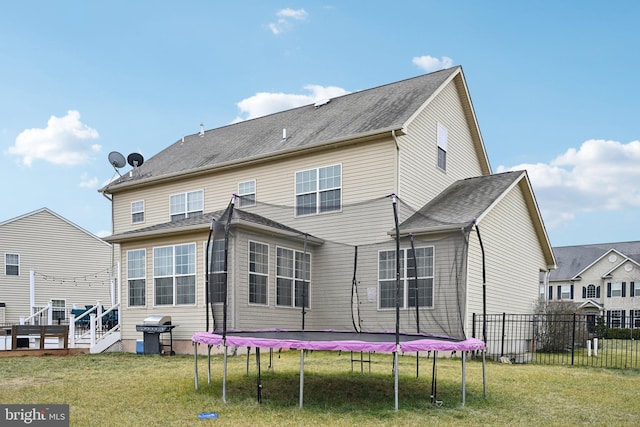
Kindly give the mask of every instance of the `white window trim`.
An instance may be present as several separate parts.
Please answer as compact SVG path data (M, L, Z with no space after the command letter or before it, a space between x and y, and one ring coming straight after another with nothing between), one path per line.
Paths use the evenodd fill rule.
M148 291L147 268L146 269L147 261L147 252L146 248L141 248L137 249L127 250L126 255L126 281L125 279L126 287L126 293L127 307L134 309L143 308L147 307L148 301L148 296L147 298ZM131 278L129 275L129 252L138 252L140 251L144 252L144 265L145 265L143 277L135 277ZM141 279L145 281L144 292L145 290L144 299L144 304L140 305L131 305L129 295L129 280L141 280Z
M21 274L21 257L19 253L14 253L8 252L4 254L4 260L5 266L4 271L4 275L8 277L19 277ZM8 275L7 272L7 266L17 266L18 270L18 274L16 275ZM13 255L17 256L18 260L18 264L8 264L7 261L7 256L9 255Z
M268 307L270 304L270 260L270 245L267 243L261 242L254 240L249 240L247 246L247 270L248 274L247 277L248 281L247 282L247 301L248 305L260 307ZM250 258L251 250L251 243L262 245L267 247L267 274L261 273L251 272L250 269L251 262ZM252 274L260 276L266 277L266 303L261 303L251 302L250 281L250 277Z
M242 208L256 206L257 200L257 183L255 179L249 180L243 181L238 183L238 195L240 199L238 206ZM249 183L253 183L253 192L245 192L241 191L241 185ZM249 204L242 204L242 196L246 196L248 195L253 195L254 199L253 203Z
M571 285L564 284L566 285L560 285L561 287L561 291L559 297L559 299L564 300L570 300L571 298ZM565 294L566 292L567 296L565 298Z
M144 200L139 200L131 202L131 223L133 224L137 224L144 223L145 221L145 204ZM138 221L134 221L134 216L135 214L139 214L141 213L142 215L142 220ZM134 210L134 204L140 204L142 205L142 209Z
M400 249L403 253L404 251L402 270L400 279L404 288L403 295L403 300L400 309L403 310L415 310L415 307L409 307L409 291L410 279L408 272L408 259L407 252L412 248L402 248ZM418 279L431 278L432 280L432 292L431 296L432 306L420 306L420 309L433 310L435 307L434 294L435 296L435 277L436 247L431 245L417 247L414 249L428 248L432 248L432 256L433 260L432 269L433 276L418 277ZM381 250L378 251L377 266L377 273L378 277L377 282L377 291L378 295L377 302L377 309L380 311L386 311L395 310L395 307L381 307L380 302L381 289L380 288L380 274L379 261L381 252L395 252L395 249Z
M622 296L622 282L611 282L611 298L621 298ZM616 290L614 290L614 286L619 284L619 288ZM614 295L614 291L620 292L619 293L619 295Z
M187 191L179 193L176 193L169 195L169 216L170 221L176 221L171 218L175 215L185 214L183 219L189 218L191 216L188 214L194 214L200 211L203 216L204 210L205 196L204 189L199 189L197 190ZM201 193L202 205L200 209L196 210L189 210L188 203L188 194ZM172 212L171 198L175 196L184 196L185 198L184 205L185 203L185 210L181 212Z
M295 217L307 217L315 215L322 215L342 212L343 206L344 184L344 169L342 163L335 163L322 166L302 169L294 172L294 213ZM298 173L309 171L314 170L316 171L316 188L314 192L316 195L316 209L314 213L298 214L298 209L297 198L298 194L296 189L297 183L296 177ZM320 169L329 168L329 167L340 166L340 186L329 188L322 190L319 189L320 183L319 173ZM339 209L322 212L320 210L320 198L319 196L321 192L332 191L330 190L340 189L340 207ZM311 194L311 192L306 193L300 193L303 194Z
M198 258L197 251L197 244L194 242L188 242L184 243L179 243L171 245L156 246L152 248L152 291L152 307L185 307L196 306L198 302L197 293L197 267L197 262ZM176 246L187 246L189 245L194 245L194 253L195 257L194 262L194 274L186 274L176 275L175 250ZM176 277L183 277L190 276L193 275L195 279L195 283L194 304L177 304L177 292ZM167 248L169 247L173 248L172 257L172 274L168 276L155 276L155 249ZM173 289L172 304L156 304L156 285L155 281L156 277L161 278L171 277L173 279L172 283Z
M278 308L300 310L302 307L295 305L295 284L296 280L295 276L296 268L296 252L304 255L304 251L294 249L283 246L276 246L275 253L275 270L274 274L275 280L274 288L275 292L274 296L275 300L274 305ZM278 253L278 249L293 251L293 277L279 276L277 271ZM292 305L278 305L278 286L277 282L279 277L287 279L293 279L292 284L292 296L291 294L292 301ZM309 290L309 294L307 295L308 303L308 307L305 307L305 310L311 310L312 306L311 292L312 286L312 270L313 266L311 253L306 253L309 257L309 271L307 271L310 279L306 280Z
M437 121L436 132L437 147L436 160L436 164L438 168L442 171L447 171L448 135L448 128L443 124ZM440 166L439 155L441 149L444 153L444 167Z

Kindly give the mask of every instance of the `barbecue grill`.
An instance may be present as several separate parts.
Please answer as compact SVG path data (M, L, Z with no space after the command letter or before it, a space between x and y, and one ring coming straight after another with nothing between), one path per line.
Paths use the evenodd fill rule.
M143 324L139 325L136 325L136 331L143 332L143 340L144 354L166 354L173 355L175 354L172 347L172 330L177 326L172 324L170 316L151 316L144 319ZM168 343L165 343L160 335L168 333L169 337ZM169 350L168 353L164 350L167 346Z

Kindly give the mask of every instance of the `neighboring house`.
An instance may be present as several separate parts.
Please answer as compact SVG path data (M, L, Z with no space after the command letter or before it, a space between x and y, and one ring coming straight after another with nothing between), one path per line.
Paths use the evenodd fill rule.
M604 316L607 326L615 328L626 327L640 328L640 241L610 243L557 247L553 248L559 267L543 277L540 287L540 297L549 301L569 301L575 303L580 310L590 316Z
M111 306L114 299L114 289L111 280L114 275L112 267L112 246L101 239L46 208L43 208L0 223L0 253L2 257L2 271L0 275L0 303L5 307L0 307L0 324L18 324L21 318L26 319L49 304L52 308L52 319L54 323L68 323L70 310L75 306L83 308L87 305L96 305L99 300L106 307ZM47 320L48 313L44 312L42 322Z
M402 317L412 316L410 309L419 305L425 332L471 336L471 314L482 312L483 256L474 223L479 227L486 257L487 312L532 312L537 298L539 273L555 267L555 261L526 171L492 174L461 66L456 67L242 122L186 136L100 190L112 200L114 234L106 238L121 252L123 305L122 326L123 349L130 352L141 335L135 328L149 316L170 316L177 326L172 335L177 352L192 352L191 334L205 329L205 251L212 217L219 221L233 194L238 193L230 231L228 278L229 328L300 327L300 306L308 307L305 317L307 329L338 329L351 323L355 244L358 245L358 285L364 296L357 303L364 328L393 330L395 241L391 194L398 195L402 266ZM417 239L419 304L406 279L410 272L410 236ZM214 294L214 317L220 318L221 295ZM455 317L462 319L453 329L442 326Z

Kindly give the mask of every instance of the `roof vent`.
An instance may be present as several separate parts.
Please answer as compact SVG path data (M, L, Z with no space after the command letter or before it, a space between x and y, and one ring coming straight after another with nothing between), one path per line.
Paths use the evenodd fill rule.
M199 134L201 138L202 137L204 136L204 125L202 122L200 125L200 130Z
M318 108L329 103L330 101L330 99L326 98L325 99L321 99L315 102L314 107L317 108Z
M287 133L286 128L283 128L282 133L282 139L284 142L287 138Z

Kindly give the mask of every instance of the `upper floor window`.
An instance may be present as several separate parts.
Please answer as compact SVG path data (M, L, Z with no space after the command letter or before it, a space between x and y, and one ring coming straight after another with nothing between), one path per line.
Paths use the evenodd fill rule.
M309 300L311 269L311 259L310 254L289 249L278 247L276 261L276 303L278 306L297 307L309 307Z
M127 251L127 266L128 300L129 306L144 306L146 303L146 249L139 249Z
M401 249L400 254L400 308L417 307L415 306L433 308L433 280L434 264L433 247L415 248L415 260L411 249ZM396 302L396 250L379 251L378 269L379 285L379 308L395 308Z
M173 195L170 196L170 209L171 221L175 221L181 219L203 215L203 191L201 190Z
M296 215L299 216L341 210L341 164L324 167L296 172L295 177L295 195Z
M562 299L573 299L573 285L563 285L559 286L559 298Z
M255 179L250 181L246 181L238 184L238 190L239 202L238 207L248 207L256 205L256 183Z
M448 132L446 127L440 123L437 123L437 164L440 169L446 170L446 166L448 143Z
M144 222L144 202L143 200L141 201L136 201L131 203L131 213L132 223L139 223Z
M5 256L5 275L10 276L19 276L19 264L20 266L19 254L15 254L7 253Z
M615 282L613 283L608 283L608 287L607 294L608 297L625 297L625 288L626 283L624 282Z
M596 287L594 284L590 284L587 286L586 293L586 298L596 298Z
M172 246L154 248L153 256L154 266L155 305L168 305L195 304L195 244L185 244Z
M269 245L251 241L249 243L249 302L255 304L260 304L267 305L268 301L267 297L268 293L268 275Z

